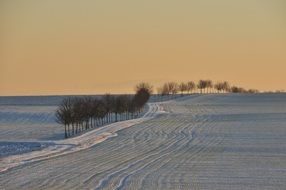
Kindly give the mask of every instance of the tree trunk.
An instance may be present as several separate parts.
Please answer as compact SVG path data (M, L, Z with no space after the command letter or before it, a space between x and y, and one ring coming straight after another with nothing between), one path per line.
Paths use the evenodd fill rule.
M67 125L66 124L64 125L65 129L65 138L67 138Z
M70 131L69 127L70 125L68 123L67 130L68 130L67 133L69 137L70 135Z

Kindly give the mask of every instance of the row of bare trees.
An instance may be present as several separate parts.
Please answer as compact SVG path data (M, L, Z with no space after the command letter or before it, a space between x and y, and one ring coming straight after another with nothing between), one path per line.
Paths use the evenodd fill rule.
M141 83L136 86L136 95L114 95L106 94L100 98L88 97L69 97L64 99L59 106L56 112L56 119L58 123L64 125L65 131L65 138L75 135L89 129L101 126L105 124L135 118L139 116L144 106L149 99L152 92L152 86L146 83Z
M241 87L233 86L232 86L226 81L213 83L213 81L211 80L200 80L196 83L192 81L184 83L185 82L183 82L179 84L175 82L169 82L162 85L161 87L157 88L157 93L160 95L171 95L178 94L179 92L183 95L184 94L188 94L197 92L200 93L224 93L228 92L233 93L259 93L259 91L255 89L251 89L247 90Z
M153 92L153 86L147 83L140 83L135 87L136 95L112 95L106 94L100 98L88 97L81 97L65 98L59 106L56 112L56 118L58 123L64 125L65 129L65 138L69 137L89 129L101 126L105 124L138 117ZM258 93L259 91L254 89L246 90L243 88L235 86L231 86L227 81L214 83L210 80L199 80L198 83L192 81L185 83L183 82L179 84L175 82L169 82L162 85L161 87L157 88L158 95L162 97L166 95L171 95L171 97L179 93L183 94L200 93L224 93L228 92L235 93Z

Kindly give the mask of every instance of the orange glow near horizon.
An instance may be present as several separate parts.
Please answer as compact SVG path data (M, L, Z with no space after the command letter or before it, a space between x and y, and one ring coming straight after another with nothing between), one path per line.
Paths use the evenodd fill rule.
M215 1L211 0L194 1L150 0L143 1L125 0L121 1L109 0L100 1L84 0L80 1L72 0L52 0L48 1L26 0L1 0L0 5L0 95L49 95L72 94L131 93L135 84L142 81L149 82L155 86L171 81L177 82L204 79L211 79L215 81L228 80L230 83L248 88L256 88L260 90L276 90L285 89L286 79L286 0L242 0L238 1L220 0Z

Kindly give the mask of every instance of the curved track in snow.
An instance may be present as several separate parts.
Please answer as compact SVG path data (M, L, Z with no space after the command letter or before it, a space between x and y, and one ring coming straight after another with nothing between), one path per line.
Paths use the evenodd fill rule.
M36 151L29 151L23 154L18 154L5 157L0 160L0 172L2 172L22 164L33 163L31 162L39 161L62 155L67 154L89 148L108 139L109 138L117 136L116 132L148 120L163 112L162 109L158 104L154 103L149 103L148 105L149 109L141 118L123 121L110 124L90 131L86 133L76 137L63 140L49 141L33 141L21 142L21 144L25 143L31 145L30 146L39 144L46 148ZM14 142L15 146L20 143Z
M125 189L235 189L284 189L286 185L286 95L260 95L210 95L186 98L161 104L166 113L154 116L149 112L152 118L136 124L129 128L116 132L118 135L103 142L80 150L52 157L39 161L25 164L0 173L0 188L11 189Z

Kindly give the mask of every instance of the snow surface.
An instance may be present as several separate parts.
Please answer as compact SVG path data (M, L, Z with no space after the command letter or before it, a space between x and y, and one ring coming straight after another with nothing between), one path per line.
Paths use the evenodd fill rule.
M55 156L47 151L48 156L43 156L43 160L37 161L45 152L39 151L39 156L32 155L34 160L30 163L28 159L22 159L27 162L0 173L0 189L161 189L165 190L186 189L217 189L221 190L238 189L286 189L286 94L222 94L220 95L213 95L191 96L161 104L166 112L155 116L151 119L143 121L123 130L116 132L117 136L97 144L85 142L81 146L80 139L64 144L59 143L60 147L50 146L56 149ZM63 154L76 147L80 150ZM113 127L109 131L105 131L108 135L112 134ZM101 133L104 140L106 134ZM69 146L72 142L77 146Z
M79 136L62 140L37 141L15 142L0 142L0 158L3 157L0 161L0 172L6 171L6 170L19 165L36 161L38 161L57 156L74 152L88 148L93 146L109 138L117 136L117 131L121 130L142 122L148 120L161 113L163 113L162 108L160 108L158 104L148 103L149 109L141 118L113 123L90 131Z
M64 132L63 127L56 123L55 112L58 106L36 105L0 105L0 137L1 141L12 141L16 140L20 141L33 140L58 140L64 138Z

